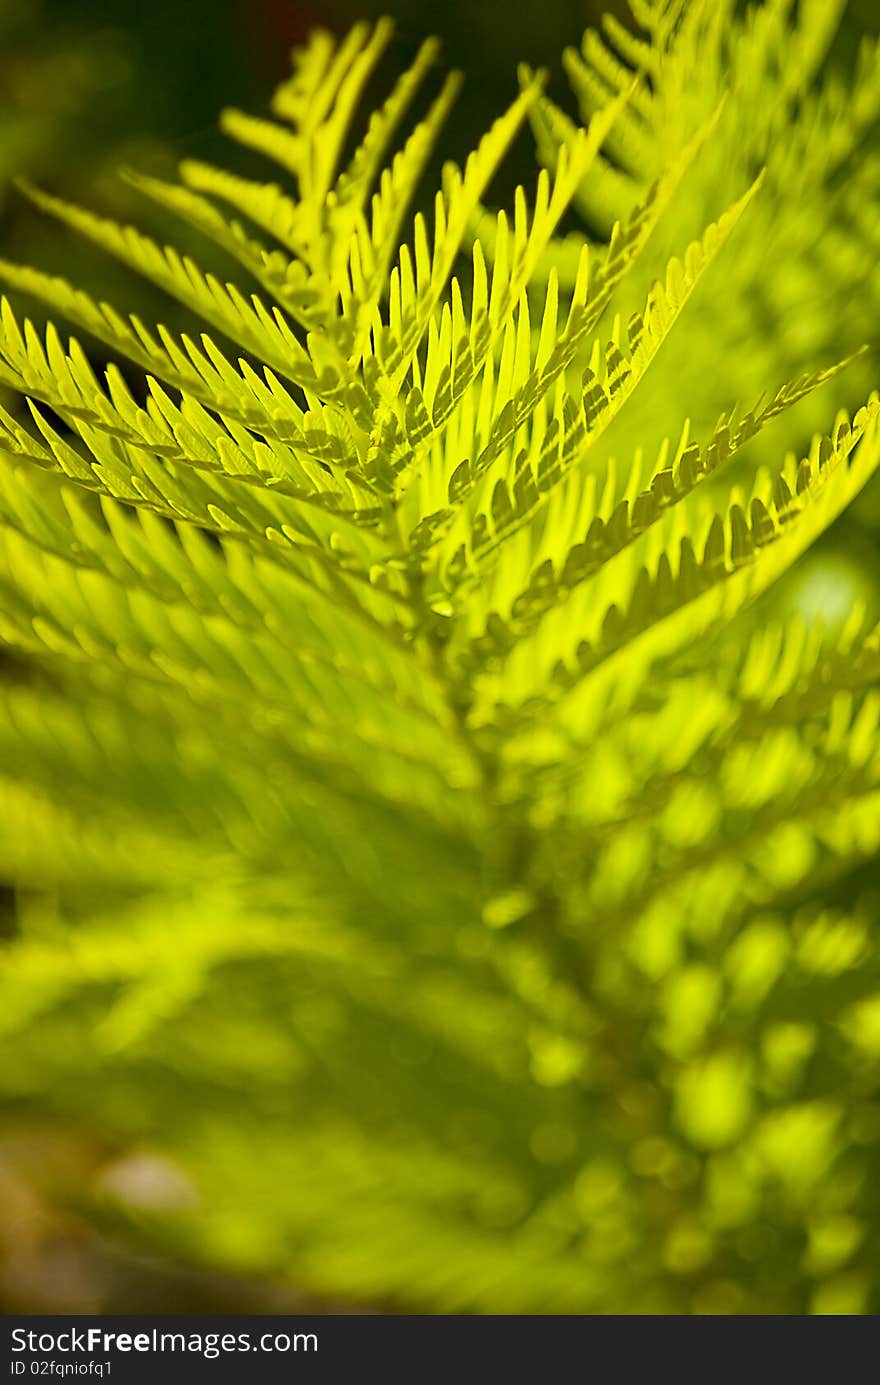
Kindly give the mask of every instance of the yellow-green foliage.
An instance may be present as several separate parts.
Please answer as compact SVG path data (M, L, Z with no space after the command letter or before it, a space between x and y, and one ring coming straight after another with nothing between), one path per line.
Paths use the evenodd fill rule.
M438 1312L877 1312L880 1005L871 862L880 839L880 637L857 608L830 633L784 611L771 587L860 491L880 459L876 398L844 417L871 353L844 375L834 363L870 337L877 169L869 159L842 182L880 100L874 49L854 82L817 77L841 5L770 0L740 21L731 2L633 0L633 32L613 23L565 59L586 125L549 103L535 74L461 169L448 165L429 215L412 215L413 198L456 88L448 77L407 134L401 128L437 61L429 42L368 123L356 113L391 30L358 26L341 45L317 33L276 95L273 120L226 112L227 133L275 162L271 183L188 162L177 185L136 178L143 192L238 261L239 288L143 233L33 191L38 204L181 302L196 325L188 336L150 325L35 269L0 263L8 288L34 296L115 354L107 369L51 326L44 338L7 304L0 329L0 380L30 407L0 415L0 555L2 878L16 891L15 929L4 951L0 1079L8 1106L97 1130L115 1149L159 1151L178 1167L165 1204L100 1206L182 1257L284 1277L319 1293ZM488 213L495 171L530 120L546 167L508 213ZM805 441L803 400L826 430Z

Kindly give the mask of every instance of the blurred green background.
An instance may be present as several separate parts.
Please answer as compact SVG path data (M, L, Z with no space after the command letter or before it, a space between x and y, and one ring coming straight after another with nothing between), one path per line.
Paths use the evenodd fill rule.
M38 215L13 185L23 174L62 195L124 216L135 196L116 176L121 165L167 175L184 156L234 163L234 152L216 131L216 114L226 103L265 113L272 88L287 72L289 49L318 24L342 33L355 18L391 13L398 22L394 66L400 68L428 32L442 36L447 64L463 67L467 80L443 143L443 156L462 157L515 93L518 61L551 69L553 95L566 100L559 56L603 10L625 11L611 0L545 0L524 6L492 0L312 0L152 0L0 0L0 254L59 270L87 284L107 281L112 270ZM76 1187L101 1160L102 1150L56 1139L50 1130L17 1130L0 1135L0 1306L11 1311L269 1311L303 1307L346 1311L347 1305L304 1305L287 1291L183 1273L158 1257L135 1257L102 1238L77 1215ZM880 32L879 0L851 0L831 60L850 61L862 34ZM865 581L876 585L871 516L878 503L871 499L845 540L859 551ZM502 188L532 175L535 157L528 135L521 140L503 175Z
M109 178L122 160L168 167L183 156L207 157L230 148L216 132L216 113L231 101L255 111L267 110L270 91L287 70L289 50L317 25L341 33L356 19L392 14L397 27L398 66L429 32L442 37L446 62L463 69L468 79L446 136L445 154L466 153L475 131L489 124L515 91L518 62L547 67L553 74L552 90L561 95L560 54L606 11L626 15L623 0L548 0L518 7L503 0L450 0L442 6L427 0L188 0L185 6L164 0L145 5L136 0L0 0L0 168L4 247L23 209L12 206L4 185L15 172L54 177L59 187L82 189L84 178ZM880 9L875 0L851 0L837 43L837 57L851 55L863 33L880 31ZM532 165L525 141L506 171L511 180Z

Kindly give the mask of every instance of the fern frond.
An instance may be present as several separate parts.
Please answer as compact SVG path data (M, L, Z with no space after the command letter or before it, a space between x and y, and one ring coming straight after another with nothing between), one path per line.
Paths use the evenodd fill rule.
M505 597L503 609L496 608L488 618L508 648L535 628L543 614L600 571L604 565L641 538L708 479L713 478L772 421L850 364L845 360L828 369L816 371L781 387L769 403L752 408L737 424L733 416L722 417L705 446L691 441L686 425L671 461L669 441L665 441L655 465L643 478L637 462L622 479L615 464L610 462L601 483L594 474L574 475L573 494L559 493L548 498L555 511L541 533L537 553L528 556L532 567L528 581L517 589L512 563L504 565ZM593 389L589 397L594 410L590 429L583 436L581 455L588 456L615 397ZM577 515L578 540L567 547L566 516ZM501 584L483 580L486 602L491 602ZM475 645L491 657L494 644L479 635ZM752 506L752 520L763 520L764 504L759 498ZM543 548L563 554L557 559L541 556ZM596 393L606 402L596 410ZM494 541L503 542L503 534Z
M330 305L326 300L327 284L321 277L311 273L302 262L289 256L276 247L269 248L251 238L240 222L227 220L209 200L182 186L128 172L127 179L134 187L208 237L244 266L280 308L306 329L316 326L330 316Z
M218 330L295 383L307 387L317 379L308 355L277 308L271 312L254 296L250 302L234 284L222 284L212 275L203 273L191 258L181 256L169 247L161 248L156 242L136 231L67 204L31 188L28 194L41 209L54 215L100 247L149 279Z
M523 65L518 96L420 211L414 199L459 84L453 73L415 105L438 58L428 41L365 121L358 108L389 47L389 22L310 38L264 119L227 111L226 133L274 164L270 182L187 160L177 182L130 175L187 250L33 189L37 205L145 279L175 314L156 328L45 272L0 259L0 281L58 314L83 343L3 302L0 318L0 887L15 911L0 956L0 1091L19 1111L95 1124L117 1148L158 1148L198 1192L169 1228L158 1211L148 1234L196 1262L257 1273L364 1306L451 1312L797 1312L880 1305L876 1265L845 1248L876 1236L878 1144L869 1087L878 1047L874 874L880 842L880 635L871 587L840 586L825 625L805 616L804 577L788 575L813 543L862 545L871 512L837 523L880 463L874 344L877 160L856 158L878 116L877 46L867 46L850 85L825 68L840 5L766 0L741 17L732 0L632 0L633 31L611 18L564 57L580 120L544 96L544 76ZM503 209L487 210L493 178L528 123L543 165ZM198 266L198 237L236 264L241 287Z
M489 557L537 516L576 461L587 455L644 375L711 260L722 247L754 194L754 189L707 230L701 242L690 245L683 263L673 259L667 268L665 281L654 286L642 313L629 321L629 355L625 355L616 341L608 344L601 367L595 348L582 378L583 391L580 403L562 394L555 409L555 428L551 423L540 445L536 465L526 456L512 476L513 500L504 478L497 481L491 495L492 533L485 511L475 516L469 554L478 573ZM534 370L495 427L472 469L475 480L481 477L510 442L561 371L579 333L565 331L549 346L555 335L555 312L546 308Z
M536 678L549 678L560 691L583 688L589 698L589 674L605 665L603 677L615 677L615 663L622 665L624 676L642 677L657 658L667 658L718 624L728 621L791 565L864 486L880 459L876 435L877 400L871 400L850 422L842 421L835 437L816 438L810 456L798 463L793 457L776 477L760 476L748 505L735 500L724 514L705 509L698 530L681 537L672 526L668 537L658 534L648 563L639 546L623 549L620 560L610 563L595 592L589 583L545 621L541 633L513 653L504 673L505 704L514 704L513 690L533 688Z

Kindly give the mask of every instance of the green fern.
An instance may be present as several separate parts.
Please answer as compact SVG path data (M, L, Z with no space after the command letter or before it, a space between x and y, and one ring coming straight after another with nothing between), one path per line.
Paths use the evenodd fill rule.
M611 16L564 55L564 66L583 116L621 92L631 92L628 109L606 149L596 177L583 181L574 202L587 234L601 240L612 220L627 214L649 184L692 137L694 125L718 109L717 124L700 165L689 180L687 197L678 198L662 232L660 252L670 252L694 234L763 167L767 185L738 244L737 293L730 293L729 265L715 273L688 331L671 340L667 370L681 380L695 426L709 428L731 399L750 400L777 377L788 377L858 340L871 344L872 354L854 378L865 391L876 382L878 287L874 272L880 233L876 212L880 170L869 139L880 115L880 43L865 37L855 73L842 73L828 63L828 53L847 0L771 0L742 14L734 0L690 0L683 6L633 5L639 39ZM544 96L530 111L540 159L552 168L573 127L572 118ZM658 439L679 424L678 406L656 381L647 388L644 407ZM569 281L585 234L573 233L550 247L546 264L554 263ZM635 307L643 287L636 279L619 308L624 315ZM819 400L803 415L814 428L823 427L823 405ZM724 371L707 378L704 352L725 363ZM626 436L644 444L646 429L640 431ZM782 429L776 435L785 447L791 437ZM839 297L825 295L830 284Z
M880 843L880 635L858 608L832 633L787 615L770 590L859 493L880 460L877 397L834 417L871 352L842 376L860 334L838 312L874 231L849 217L874 170L830 200L827 186L876 114L875 55L852 88L812 89L838 7L770 1L740 22L729 5L638 0L632 33L614 22L566 59L586 126L551 104L535 74L462 167L447 166L429 217L411 206L458 82L447 78L407 136L399 130L437 60L428 43L364 128L355 112L391 35L388 23L311 38L265 120L227 112L226 132L279 166L269 184L186 162L179 185L132 177L136 187L239 264L240 288L151 237L30 188L37 205L147 278L192 316L191 332L152 325L37 269L0 262L8 289L35 297L113 353L111 364L2 305L0 381L28 405L0 415L0 558L2 878L15 892L15 930L3 953L2 1086L8 1109L90 1127L118 1151L160 1150L182 1173L161 1207L94 1189L102 1215L189 1260L279 1277L319 1293L439 1312L877 1312L877 1067L880 1011L870 864ZM546 167L509 213L485 211L494 174L528 120ZM804 444L803 402L824 401L826 430ZM808 254L800 222L821 205L827 231ZM763 273L762 250L776 218L782 274ZM772 327L761 335L754 303L765 292ZM569 229L573 210L587 217L593 240Z

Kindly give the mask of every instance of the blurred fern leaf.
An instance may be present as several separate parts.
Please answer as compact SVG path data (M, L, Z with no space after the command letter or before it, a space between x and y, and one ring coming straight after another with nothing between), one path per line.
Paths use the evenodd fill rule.
M280 1276L316 1292L439 1312L877 1312L878 981L871 862L880 843L879 634L857 604L837 629L812 626L777 600L778 582L862 490L880 461L877 396L854 392L875 362L871 349L852 362L863 317L840 312L871 235L852 214L857 193L831 185L877 114L876 51L867 49L852 89L821 73L840 5L767 3L739 19L734 4L638 0L631 29L614 20L564 59L584 125L550 101L535 73L461 167L447 165L429 214L413 201L458 83L449 78L402 134L437 60L428 42L365 126L358 111L391 35L387 22L313 37L274 99L272 120L226 112L226 133L277 165L272 183L188 162L177 185L131 175L135 188L227 256L229 280L153 237L29 188L35 203L179 302L193 323L172 333L31 267L0 261L0 279L86 333L91 345L38 329L8 300L0 317L0 380L20 402L0 411L1 877L15 897L15 924L2 952L1 1082L8 1107L88 1124L118 1148L161 1148L191 1183L186 1205L113 1209L132 1235L158 1238L198 1262ZM510 211L486 211L493 176L527 121L544 167ZM821 208L821 234L807 246L802 227ZM803 407L826 411L811 441Z

